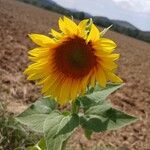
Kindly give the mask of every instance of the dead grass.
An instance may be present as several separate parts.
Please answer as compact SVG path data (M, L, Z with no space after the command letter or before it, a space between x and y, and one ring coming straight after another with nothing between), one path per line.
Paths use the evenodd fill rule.
M30 131L25 127L24 127L17 122L16 121L14 118L14 114L7 111L6 110L6 105L4 103L0 103L0 150L24 150L28 147L36 144L40 137L40 136Z

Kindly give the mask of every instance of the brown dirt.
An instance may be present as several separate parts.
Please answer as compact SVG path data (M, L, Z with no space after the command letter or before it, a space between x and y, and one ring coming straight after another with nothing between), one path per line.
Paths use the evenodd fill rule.
M83 135L81 129L80 129L75 133L70 141L69 140L70 145L68 149L72 150L90 150L99 149L99 145L104 144L123 150L150 150L150 106L150 44L113 32L109 31L106 36L111 38L118 43L118 50L121 54L121 58L119 61L119 65L120 67L118 71L119 75L123 78L126 84L123 88L119 90L110 97L115 106L133 115L140 116L140 120L133 124L121 129L117 131L108 132L104 133L96 134L92 136L92 140L88 141ZM27 104L35 101L40 95L39 88L36 87L33 82L27 81L25 77L22 73L26 67L28 63L27 54L28 49L32 48L33 46L27 37L27 34L32 32L35 33L43 33L47 34L50 28L57 28L57 22L59 15L55 13L50 12L22 3L12 0L0 0L0 101L4 101L8 103L8 110L18 113L19 112L26 108Z

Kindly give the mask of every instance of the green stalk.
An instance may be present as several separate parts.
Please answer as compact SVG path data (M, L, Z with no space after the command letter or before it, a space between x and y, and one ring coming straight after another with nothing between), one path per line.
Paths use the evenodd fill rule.
M78 114L79 110L79 108L76 104L74 100L72 103L72 111L71 109L72 114ZM69 138L68 138L62 143L62 146L61 150L65 150L66 148L67 143Z
M79 108L76 104L74 100L72 103L72 114L78 114L79 110Z
M61 150L65 150L66 148L67 143L69 138L68 138L62 143L62 147Z

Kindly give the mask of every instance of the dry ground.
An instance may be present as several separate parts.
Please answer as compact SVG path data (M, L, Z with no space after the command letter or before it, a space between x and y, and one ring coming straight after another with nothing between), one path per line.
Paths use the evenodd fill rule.
M106 36L111 38L118 43L118 50L121 54L121 58L119 61L119 65L120 67L118 71L119 74L123 79L126 83L126 85L111 96L111 99L115 106L133 115L140 116L140 120L133 124L121 129L117 131L102 133L93 135L91 141L86 140L82 133L81 129L75 133L70 141L70 146L68 146L68 150L93 150L99 147L100 144L103 143L122 150L150 150L150 80L150 44L113 32L109 31ZM8 110L12 111L17 113L23 110L27 105L36 100L40 95L39 89L35 86L33 82L28 82L22 72L26 67L28 63L27 56L27 51L33 46L27 37L27 34L32 32L35 33L43 33L47 34L51 27L57 28L57 20L60 15L37 8L23 3L17 2L13 0L0 0L0 101L6 101L8 105Z

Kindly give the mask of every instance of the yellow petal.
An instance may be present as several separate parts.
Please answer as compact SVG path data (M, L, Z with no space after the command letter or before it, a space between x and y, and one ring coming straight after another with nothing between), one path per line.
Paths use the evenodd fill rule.
M69 100L70 91L69 93L68 89L71 89L71 84L69 79L66 79L63 83L61 88L59 97L59 101L61 104L65 104L67 100Z
M100 33L97 27L93 24L91 25L91 29L87 39L87 42L91 41L89 40L96 41L99 39L100 35Z
M106 75L107 75L107 79L113 82L118 83L122 83L123 81L123 80L113 73L111 72L107 72Z
M60 17L58 22L60 30L64 33L68 33L67 32L63 19L62 21L62 17L61 19Z
M37 47L39 48L35 48L29 51L28 54L32 56L39 56L41 54L45 52L48 52L50 48L48 47Z
M101 87L105 87L106 85L106 77L104 72L102 68L100 68L102 67L98 68L96 75L97 80L99 83Z
M89 73L89 74L82 79L81 86L80 84L82 91L81 89L82 95L84 94L88 84L90 83L90 79L92 71Z
M78 30L76 23L70 19L64 16L64 23L68 30L72 33L77 34L77 30Z
M90 81L91 79L90 83L92 87L95 87L96 80L95 69L95 67L92 73L91 77Z
M51 33L50 34L57 39L60 39L62 36L62 34L58 32L53 29L51 29Z
M49 46L50 45L54 44L54 40L44 35L38 34L29 34L29 36L33 42L40 46L45 47Z
M44 85L46 82L47 84L49 80L50 82L50 75L47 75L47 77L41 79L36 82L36 85L43 85L43 89L45 86ZM48 85L49 85L49 84L48 83Z
M102 50L107 52L110 53L115 49L117 45L116 44L116 43L109 39L105 38L100 38L99 43L100 41L99 46L99 48L102 49Z
M117 60L120 56L120 54L110 54L108 55L101 55L101 59L114 61Z
M29 60L30 60L34 62L38 61L37 60L36 57L28 56Z
M58 90L61 90L57 88L59 88L61 84L60 85L62 78L58 75L54 76L54 77L51 75L48 80L47 79L43 85L43 87L42 92L46 94L47 95L51 93L53 93L51 94L55 97L59 97L59 95L57 95L60 91Z
M72 86L70 90L70 96L71 100L75 100L76 96L77 97L78 92L79 88L78 90L79 85L79 81L78 80L76 81L72 81Z
M31 75L29 74L34 74L36 72L37 73L41 73L42 75L43 71L45 74L45 70L47 73L46 69L47 71L47 62L37 63L39 62L35 63L34 63L29 66L28 67L24 72L24 74Z
M67 35L72 34L77 34L78 29L76 23L74 22L70 19L66 17L63 18L65 19L60 18L59 21L59 27L61 31L65 34L69 34Z
M117 68L119 66L117 64L110 60L103 59L102 58L100 62L99 62L103 68L105 68L109 70L112 70Z
M87 36L86 29L87 24L89 20L90 19L85 19L83 20L78 24L79 34L80 37L86 37Z
M43 73L38 74L40 73L34 73L36 74L30 74L27 79L30 80L37 80L45 77L45 74Z
M79 22L81 23L78 24L78 28L81 30L85 30L88 22L89 20L90 19L85 19Z

